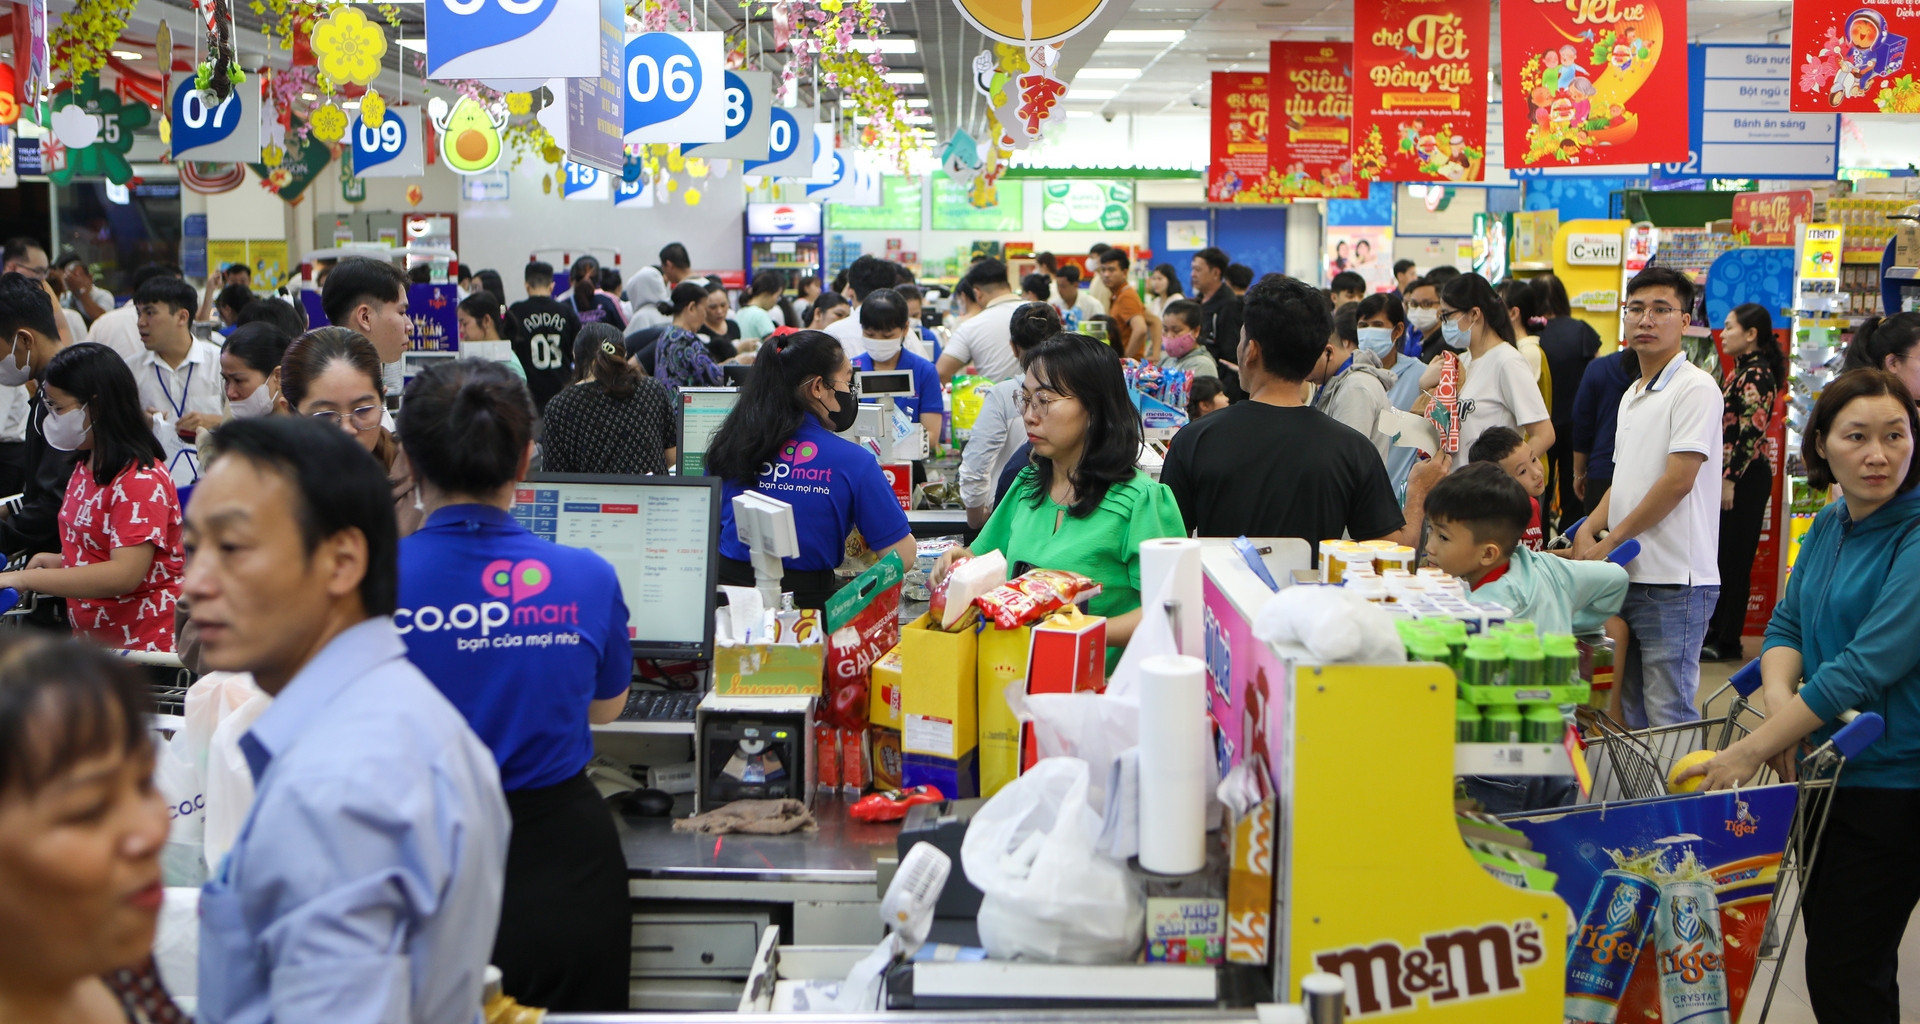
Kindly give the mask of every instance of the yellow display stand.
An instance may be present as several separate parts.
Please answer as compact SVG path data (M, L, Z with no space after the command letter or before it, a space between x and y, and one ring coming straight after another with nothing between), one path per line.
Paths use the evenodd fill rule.
M1451 807L1454 770L1454 678L1443 665L1318 666L1293 663L1285 677L1291 683L1285 737L1282 843L1280 964L1286 991L1297 999L1302 977L1319 970L1345 977L1349 1018L1487 1023L1548 1024L1562 1020L1568 910L1555 894L1517 890L1495 879L1475 862L1462 842Z
M1561 280L1569 297L1574 317L1588 323L1601 336L1601 354L1617 349L1621 331L1619 312L1625 262L1625 233L1631 224L1624 220L1583 219L1564 222L1556 230L1552 251L1553 271ZM1611 262L1607 262L1601 242L1609 236L1614 240Z

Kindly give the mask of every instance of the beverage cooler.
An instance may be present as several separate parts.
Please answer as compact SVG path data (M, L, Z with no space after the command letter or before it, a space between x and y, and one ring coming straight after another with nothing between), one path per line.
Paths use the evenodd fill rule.
M823 208L819 203L748 203L746 209L745 265L748 269L748 282L762 269L778 270L786 276L790 287L803 277L811 276L824 279Z

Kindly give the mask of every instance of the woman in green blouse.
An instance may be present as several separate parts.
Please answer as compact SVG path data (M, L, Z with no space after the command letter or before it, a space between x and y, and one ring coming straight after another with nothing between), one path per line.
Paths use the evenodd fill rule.
M1080 334L1057 334L1034 349L1017 400L1032 450L1032 464L1021 470L1005 500L998 505L970 549L950 550L934 567L938 581L958 557L1001 550L1014 576L1032 567L1076 571L1102 585L1102 592L1090 602L1090 613L1107 617L1109 670L1140 621L1140 545L1147 540L1188 535L1172 492L1136 467L1142 440L1141 420L1130 399L1118 356L1112 348Z

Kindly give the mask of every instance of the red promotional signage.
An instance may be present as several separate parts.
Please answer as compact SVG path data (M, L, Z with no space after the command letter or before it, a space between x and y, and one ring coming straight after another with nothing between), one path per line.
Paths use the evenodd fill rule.
M1791 28L1794 59L1790 110L1810 112L1920 113L1920 84L1916 83L1907 52L1909 39L1920 33L1920 19L1913 7L1877 0L1795 0Z
M1360 198L1366 196L1366 187L1354 181L1350 139L1352 104L1352 47L1348 43L1275 41L1270 44L1268 163L1268 186L1288 197Z
M1813 220L1814 195L1810 190L1761 193L1737 193L1734 198L1731 218L1734 233L1747 235L1747 244L1755 246L1786 246L1794 244L1798 225Z
M1354 62L1353 157L1357 181L1476 181L1483 180L1487 102L1489 8L1443 0L1356 0Z
M1686 5L1679 0L1604 0L1510 0L1502 5L1502 59L1506 125L1505 152L1508 167L1551 167L1571 165L1687 161L1690 125L1683 115L1688 103Z
M1207 180L1207 199L1211 202L1271 202L1265 183L1268 175L1269 77L1265 72L1213 72L1212 77L1211 112L1211 149Z

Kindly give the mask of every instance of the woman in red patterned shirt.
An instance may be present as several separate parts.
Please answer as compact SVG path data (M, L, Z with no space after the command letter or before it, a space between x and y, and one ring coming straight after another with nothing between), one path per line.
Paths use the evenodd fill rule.
M74 467L60 512L61 553L36 555L21 571L0 573L0 586L65 598L75 634L113 648L170 652L174 650L174 607L178 599L183 560L180 502L130 370L118 354L103 345L88 343L66 348L49 362L42 381L49 409L41 430L54 448L87 453Z

